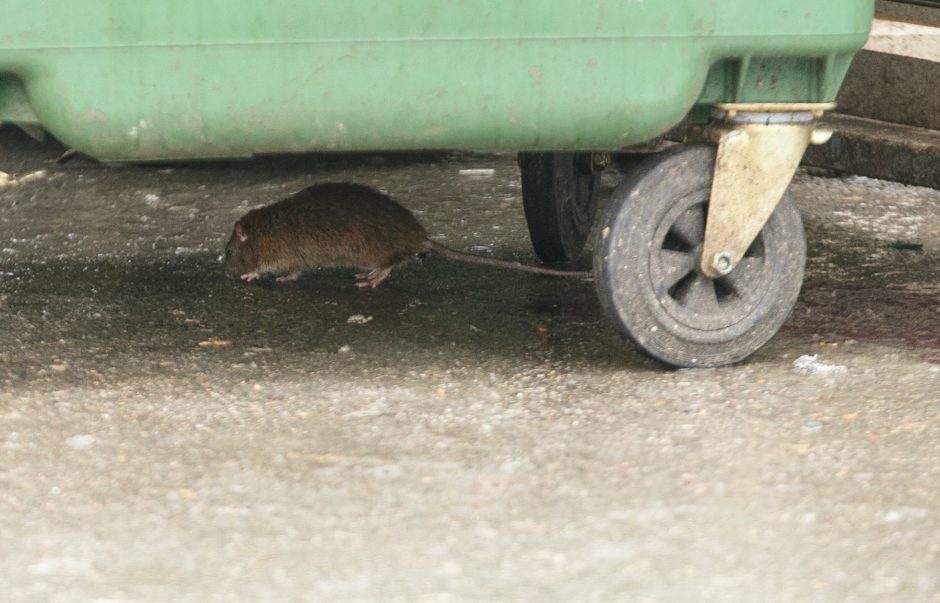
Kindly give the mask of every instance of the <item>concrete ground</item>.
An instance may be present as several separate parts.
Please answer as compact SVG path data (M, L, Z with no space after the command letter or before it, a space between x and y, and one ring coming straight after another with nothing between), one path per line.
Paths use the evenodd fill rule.
M98 165L79 159L58 167L56 145L38 145L4 129L0 134L0 168L19 182L0 191L0 601L18 602L413 601L847 602L940 600L940 192L854 177L823 178L801 173L792 186L806 221L809 255L804 291L792 318L768 346L741 365L713 370L667 370L619 340L602 316L591 283L519 274L432 258L400 270L376 290L356 290L349 270L324 271L288 285L226 281L216 260L238 215L316 181L344 179L379 186L413 209L434 237L456 248L534 262L522 216L518 172L511 156L411 155L271 158L251 162L138 167ZM494 168L490 178L460 175L465 168ZM818 355L814 365L795 367L803 355Z

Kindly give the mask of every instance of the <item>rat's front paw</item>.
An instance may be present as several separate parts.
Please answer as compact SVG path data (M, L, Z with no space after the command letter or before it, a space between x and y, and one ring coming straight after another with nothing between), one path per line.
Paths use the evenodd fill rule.
M241 279L247 282L251 282L251 281L259 279L261 275L256 271L248 273L241 275Z

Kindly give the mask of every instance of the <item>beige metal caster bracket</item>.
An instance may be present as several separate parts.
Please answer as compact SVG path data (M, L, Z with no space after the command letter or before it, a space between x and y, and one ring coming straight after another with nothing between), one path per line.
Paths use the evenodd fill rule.
M711 137L719 142L710 197L701 264L701 270L707 277L718 278L731 272L744 255L778 204L790 182L808 145L824 143L832 133L815 129L816 119L833 104L791 104L766 103L762 104L718 104L720 123L711 129Z

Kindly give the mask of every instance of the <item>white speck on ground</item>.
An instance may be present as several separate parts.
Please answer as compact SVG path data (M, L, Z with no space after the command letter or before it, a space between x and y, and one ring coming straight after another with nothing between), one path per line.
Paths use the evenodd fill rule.
M86 434L73 435L66 440L67 445L77 450L83 450L89 448L98 440L93 436Z
M818 354L811 355L802 355L793 361L793 366L795 371L803 374L818 375L826 375L846 373L848 369L844 366L823 363L818 361Z

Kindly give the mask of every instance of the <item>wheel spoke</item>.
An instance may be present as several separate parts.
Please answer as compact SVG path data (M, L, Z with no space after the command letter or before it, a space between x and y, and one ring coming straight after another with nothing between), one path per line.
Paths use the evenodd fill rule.
M696 312L707 314L712 314L719 311L719 306L714 283L711 279L698 274L693 280L683 300L685 306Z
M730 273L722 278L722 282L738 297L743 297L747 295L749 291L753 291L756 286L756 281L762 265L762 259L755 257L743 257Z
M690 247L694 247L704 240L705 226L705 207L700 204L691 207L680 215L673 224L670 230L676 236L681 239Z
M661 249L659 257L661 270L660 281L663 290L667 291L670 289L696 268L695 263L695 258L693 254L665 249Z

